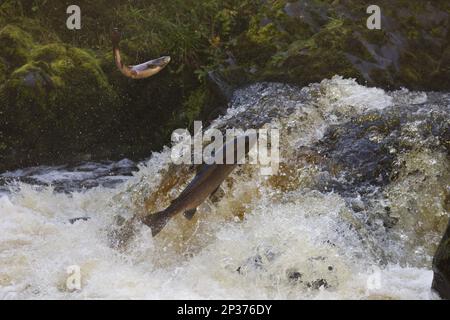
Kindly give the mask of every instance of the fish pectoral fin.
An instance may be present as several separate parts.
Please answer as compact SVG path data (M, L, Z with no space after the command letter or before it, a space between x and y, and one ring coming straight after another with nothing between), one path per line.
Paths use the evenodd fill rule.
M184 212L184 215L187 220L192 220L192 219L197 211L197 208L193 208L195 209L188 210Z

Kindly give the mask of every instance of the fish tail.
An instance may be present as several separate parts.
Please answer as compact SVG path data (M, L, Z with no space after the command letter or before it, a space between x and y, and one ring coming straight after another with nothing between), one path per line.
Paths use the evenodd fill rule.
M114 28L111 34L112 43L113 45L113 49L118 49L119 44L121 37L119 30L116 28Z
M148 216L143 219L143 223L147 225L151 229L153 238L154 237L160 233L170 220L171 216L167 210L166 210L152 214Z

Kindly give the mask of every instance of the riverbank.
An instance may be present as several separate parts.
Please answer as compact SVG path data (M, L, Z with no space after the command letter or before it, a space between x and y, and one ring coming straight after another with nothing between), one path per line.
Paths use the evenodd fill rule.
M366 5L364 1L266 1L192 1L170 0L160 4L143 2L113 1L79 1L82 12L82 30L70 31L65 27L66 9L70 1L44 2L5 0L0 7L0 171L43 164L51 165L110 159L115 160L126 158L140 160L166 145L173 129L190 127L194 120L210 121L223 112L234 89L246 84L261 81L278 81L303 86L338 74L357 79L360 84L392 89L403 87L413 90L444 91L450 88L448 28L449 1L379 1L382 12L382 30L369 30L366 26ZM168 54L174 59L168 68L154 78L138 82L123 78L113 65L109 29L117 26L123 31L122 45L125 59L129 64Z

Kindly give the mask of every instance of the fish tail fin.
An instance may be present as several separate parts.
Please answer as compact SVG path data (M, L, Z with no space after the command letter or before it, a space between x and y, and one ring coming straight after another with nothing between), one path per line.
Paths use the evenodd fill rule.
M166 209L163 211L152 214L148 216L143 219L143 223L149 227L151 227L150 228L152 232L152 236L154 237L161 232L164 227L166 226L169 221L171 216L169 214Z
M115 49L117 49L121 39L121 35L119 30L118 28L114 28L112 31L111 36L113 47Z

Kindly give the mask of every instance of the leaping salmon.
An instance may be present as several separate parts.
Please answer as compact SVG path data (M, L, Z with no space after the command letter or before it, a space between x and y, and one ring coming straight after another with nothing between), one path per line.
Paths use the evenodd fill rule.
M135 79L144 79L152 76L158 73L168 65L171 60L171 56L164 56L157 59L146 62L138 65L127 66L126 67L122 61L120 52L119 47L121 36L119 31L116 27L115 29L113 29L111 37L112 37L113 53L116 65L123 75L130 78Z
M166 225L173 217L180 213L184 213L184 215L188 220L192 219L197 209L208 197L216 192L222 183L232 172L236 167L239 162L237 156L237 148L230 148L231 144L236 147L239 139L245 139L245 151L244 155L248 153L254 146L256 142L256 137L249 136L238 137L223 147L220 152L226 159L227 150L234 150L234 164L204 164L195 177L180 195L171 204L168 208L163 211L149 215L142 219L143 223L150 227L152 231L152 236L155 237Z

